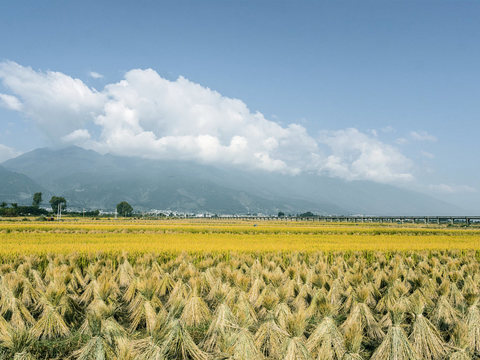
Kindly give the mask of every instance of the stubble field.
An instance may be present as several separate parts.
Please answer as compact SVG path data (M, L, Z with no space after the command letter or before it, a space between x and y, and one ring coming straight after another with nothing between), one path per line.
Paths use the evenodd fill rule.
M0 359L263 359L475 359L480 353L480 229L412 225L340 224L305 222L264 222L187 220L155 221L85 221L77 219L63 222L45 223L29 221L0 222Z

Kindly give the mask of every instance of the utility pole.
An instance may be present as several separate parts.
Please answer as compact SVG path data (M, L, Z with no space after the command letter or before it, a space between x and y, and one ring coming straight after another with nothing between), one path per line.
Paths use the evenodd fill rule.
M58 204L57 215L57 221L60 220L61 220L61 203Z

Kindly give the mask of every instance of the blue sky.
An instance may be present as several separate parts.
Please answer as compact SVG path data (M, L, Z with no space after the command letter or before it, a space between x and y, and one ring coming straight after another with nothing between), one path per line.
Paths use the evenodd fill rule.
M199 136L210 135L232 151L230 161L251 165L257 160L268 171L319 171L349 179L367 179L416 189L462 205L467 209L480 210L480 169L476 156L480 149L477 138L480 131L479 91L480 37L480 3L456 1L361 1L320 2L314 1L102 1L67 2L63 1L17 1L0 3L0 60L4 65L0 73L0 94L4 94L0 116L0 156L6 157L42 146L58 145L58 138L87 141L79 145L106 152L129 153L154 157L163 151L188 159L199 149L185 145L181 149L153 141L150 148L133 147L124 149L112 144L113 132L107 122L80 120L60 106L53 114L38 105L39 94L4 80L18 70L21 81L40 81L45 92L52 91L47 73L53 71L81 81L89 89L96 89L105 98L115 98L115 104L134 108L142 131L154 134L156 140L174 136L189 136L171 141L194 141L205 154L197 160L215 162L219 159ZM156 72L148 75L159 85L151 89L152 102L160 95L154 92L161 87L179 90L183 109L193 102L243 114L243 125L263 133L259 138L251 139L231 121L223 125L220 112L214 111L219 120L195 125L196 133L191 131L189 124L198 120L164 104L157 111L184 117L185 121L177 125L155 124L145 111L132 105L127 93L118 94L114 88L132 69L150 69ZM97 99L79 108L113 122L128 121L121 115L104 114L106 101ZM234 136L246 139L246 148L259 139L270 145L240 154L231 150ZM206 91L206 87L229 99L238 99L249 108L249 113L240 110ZM128 84L136 94L145 88L145 75L132 74ZM60 121L70 122L67 133L52 131L61 127ZM5 103L13 97L23 104L21 109ZM309 134L304 139L297 128L290 128L289 124L298 124ZM303 144L313 139L310 147L295 148L295 139ZM256 124L258 110L269 123ZM47 125L48 115L64 117ZM312 153L316 156L303 164L300 159ZM179 75L189 80L188 84L176 83ZM163 121L176 122L176 118L165 115ZM91 77L91 72L101 74L101 78ZM369 168L370 160L379 166Z

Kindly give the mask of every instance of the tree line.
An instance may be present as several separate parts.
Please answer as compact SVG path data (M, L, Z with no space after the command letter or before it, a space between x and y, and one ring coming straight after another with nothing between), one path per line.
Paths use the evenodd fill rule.
M65 198L61 196L52 196L49 201L52 211L50 212L44 208L40 208L40 205L43 199L41 192L38 192L33 195L31 206L20 206L16 203L10 203L10 207L6 202L0 202L0 216L14 217L17 216L37 216L53 214L57 213L60 208L62 212L65 212L67 208L67 202ZM134 215L134 208L126 201L122 201L116 205L116 215L124 217L130 217ZM99 216L99 210L94 210L80 213L76 212L69 212L69 214L73 215L80 214L78 215ZM304 213L295 215L296 217L307 218L315 217L316 215L309 211ZM279 211L277 216L280 218L293 216L291 215L286 215L283 211Z
M42 200L42 192L38 192L33 195L32 204L28 206L19 206L18 203L10 203L10 206L5 202L0 203L0 216L18 216L41 215L47 215L51 212L45 209L40 207ZM62 211L66 210L67 203L65 198L60 196L52 196L49 202L51 206L53 213L57 212L59 207L63 210Z
M33 196L31 205L23 206L18 205L18 203L11 203L9 204L4 201L0 203L0 216L8 217L25 216L45 216L57 213L60 208L62 212L67 211L67 200L61 196L52 196L49 201L52 211L40 207L43 199L43 194L40 192L36 192ZM117 214L120 216L128 217L133 215L133 208L127 201L123 201L116 205ZM87 216L98 216L100 212L96 210L79 213ZM69 212L69 214L75 215L78 212Z

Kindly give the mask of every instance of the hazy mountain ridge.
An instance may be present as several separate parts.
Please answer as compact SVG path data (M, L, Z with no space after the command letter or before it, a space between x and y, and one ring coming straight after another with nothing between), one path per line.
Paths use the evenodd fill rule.
M237 213L258 212L273 214L280 210L289 213L309 211L325 214L350 214L354 213L391 215L412 214L450 214L463 212L456 207L425 195L387 185L364 181L349 182L338 179L313 175L290 176L258 171L244 171L231 167L222 168L183 161L159 160L102 155L90 150L74 147L55 150L46 148L31 151L2 164L5 168L27 176L52 193L65 196L71 206L90 208L113 209L116 203L123 200L129 201L137 210L166 209L196 212Z
M42 192L48 196L50 192L27 176L13 171L8 170L2 166L0 166L0 202L13 203L18 203L22 205L30 205L32 201L32 197L35 192Z

